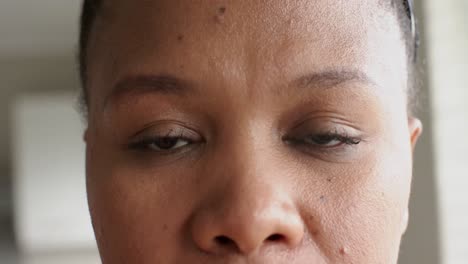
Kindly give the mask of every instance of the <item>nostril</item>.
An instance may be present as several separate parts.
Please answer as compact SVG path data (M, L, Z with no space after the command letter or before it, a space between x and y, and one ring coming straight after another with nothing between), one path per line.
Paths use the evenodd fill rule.
M283 235L279 234L274 234L270 236L267 239L267 241L274 242L276 242L284 240L286 238Z
M222 246L233 245L235 245L235 242L233 240L226 236L217 236L215 239L216 243Z

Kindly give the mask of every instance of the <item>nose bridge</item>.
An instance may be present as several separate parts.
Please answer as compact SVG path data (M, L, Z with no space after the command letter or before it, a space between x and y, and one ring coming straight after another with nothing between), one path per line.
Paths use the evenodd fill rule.
M198 212L193 226L194 238L200 248L210 252L229 249L246 254L252 253L261 247L268 244L280 244L290 247L296 245L302 240L303 228L302 221L295 207L294 200L283 181L286 177L275 163L274 155L268 146L268 141L262 137L263 132L249 133L245 131L231 137L232 141L224 146L222 153L217 155L216 169L211 172L215 178L222 178L223 186L215 186L205 207Z
M245 217L255 218L257 213L258 217L263 213L274 211L276 207L280 206L292 197L287 197L287 185L281 181L284 176L271 156L271 151L257 143L251 143L251 146L245 146L243 150L238 151L231 161L232 162L224 173L228 176L224 198L224 206L230 205L225 209L235 214L241 214Z
M226 183L223 193L223 206L230 205L222 210L235 214L241 214L245 217L255 218L254 214L258 214L264 211L272 211L275 207L280 206L288 200L287 193L287 186L281 181L286 175L282 174L279 164L275 160L272 148L269 147L269 141L264 128L261 124L252 122L247 129L237 135L231 135L232 140L222 156L223 161L218 164L224 164L223 169L219 171L219 177L226 177Z

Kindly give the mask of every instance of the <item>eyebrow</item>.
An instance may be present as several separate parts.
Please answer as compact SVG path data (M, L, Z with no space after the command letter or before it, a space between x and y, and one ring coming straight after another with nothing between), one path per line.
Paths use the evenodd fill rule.
M357 70L332 70L326 71L305 75L295 80L291 85L301 88L331 88L342 85L348 83L354 83L352 82L373 86L377 86L376 84L368 75L361 71Z
M171 95L177 95L181 96L195 91L188 81L183 80L170 75L136 75L134 76L127 77L118 82L113 88L110 94L105 98L104 103L105 106L114 99L126 95L142 95L150 93L157 93Z
M104 99L104 108L112 99L126 95L143 95L149 93L156 93L170 95L184 96L195 92L195 90L189 82L171 75L135 75L123 79L116 84L109 95ZM290 87L313 89L323 88L321 89L331 88L352 82L362 83L360 84L375 86L375 82L370 79L365 73L357 70L335 70L337 69L304 75L291 83Z

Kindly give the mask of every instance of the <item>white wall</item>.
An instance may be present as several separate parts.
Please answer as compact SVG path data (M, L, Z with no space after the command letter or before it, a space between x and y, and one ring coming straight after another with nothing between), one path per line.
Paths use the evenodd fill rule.
M63 54L67 54L74 49L77 37L79 10L82 0L0 0L0 57L24 56L41 56Z
M11 180L11 170L9 112L10 101L17 95L33 91L72 90L77 88L76 68L74 60L78 28L79 7L82 0L0 0L0 216L10 209L11 199L9 188Z
M442 254L443 263L452 264L468 264L468 136L468 7L468 0L431 0L427 2L426 16L431 19L426 19L428 31L430 67L432 90L432 100L434 107L434 118L437 177L440 207Z
M96 248L86 201L85 174L85 145L83 141L83 135L84 127L77 112L74 108L75 98L69 94L44 93L34 96L24 96L16 100L12 112L12 142L14 157L14 177L13 181L14 199L15 232L18 245L23 253L35 253L43 251L56 251L85 249L92 250Z
M12 102L19 96L32 93L35 94L50 91L60 92L69 91L69 92L78 91L79 86L74 58L71 50L70 54L51 56L51 55L43 57L38 55L29 57L2 57L0 54L0 214L4 214L5 211L11 210L11 193L10 191L12 171L11 142L11 110Z
M430 101L432 89L432 85L429 77L427 55L427 50L428 40L426 36L427 29L425 25L426 17L424 11L424 7L427 1L415 1L416 7L416 14L419 19L419 24L421 41L421 45L419 51L419 68L421 84L421 89L419 97L420 105L417 116L421 119L424 125L424 132L418 143L415 154L414 161L414 168L412 189L410 205L410 220L408 229L404 237L400 253L399 264L437 264L441 263L439 233L439 219L436 177L433 142L432 106Z

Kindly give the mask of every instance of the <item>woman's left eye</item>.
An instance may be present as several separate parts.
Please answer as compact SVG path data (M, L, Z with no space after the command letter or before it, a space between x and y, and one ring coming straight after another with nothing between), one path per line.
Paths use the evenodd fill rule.
M338 147L342 145L356 145L360 143L360 139L350 137L345 135L335 134L320 134L318 135L314 135L308 136L303 139L303 143L310 145L313 145L325 148L333 148Z
M336 132L332 132L317 134L305 134L293 137L286 139L286 141L294 145L307 149L307 151L312 150L320 150L318 151L327 150L337 150L343 148L347 146L356 145L360 144L362 140L359 138L349 136L345 133L340 133Z

